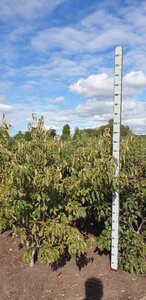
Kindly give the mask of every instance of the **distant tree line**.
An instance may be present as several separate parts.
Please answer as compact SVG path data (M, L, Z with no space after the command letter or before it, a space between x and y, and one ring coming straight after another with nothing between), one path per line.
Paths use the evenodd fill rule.
M61 135L59 136L54 128L50 128L49 130L46 130L47 134L49 138L53 138L57 137L61 139L62 141L69 140L72 138L75 139L73 140L83 137L81 136L94 137L98 137L104 133L106 131L108 131L112 139L113 131L113 121L111 118L106 125L101 126L98 128L94 128L80 129L77 127L76 127L73 135L71 137L71 132L69 124L65 124L62 129ZM31 131L35 130L35 126L34 128L32 125L31 130L30 129L25 132L20 131L12 137L9 137L9 141L10 145L12 145L14 141L22 139L29 141L33 138L32 137ZM122 124L121 125L121 138L127 137L129 135L133 134L131 129L129 127ZM0 137L2 134L2 128L8 126L6 122L3 122L3 126L0 127Z

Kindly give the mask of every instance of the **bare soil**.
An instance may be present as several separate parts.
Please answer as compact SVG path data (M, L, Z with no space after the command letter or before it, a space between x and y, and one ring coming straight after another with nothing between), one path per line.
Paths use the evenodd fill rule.
M138 276L121 271L114 272L110 268L109 255L104 255L100 256L99 254L95 253L93 248L89 248L87 252L88 262L87 260L79 261L77 266L75 261L71 260L61 267L56 268L55 264L53 268L45 266L37 261L32 269L28 264L22 262L21 257L24 249L18 250L18 245L14 245L11 240L8 233L3 233L0 237L0 300L62 300L60 299L69 300L125 300L129 299L134 300L138 300L146 296L146 276Z

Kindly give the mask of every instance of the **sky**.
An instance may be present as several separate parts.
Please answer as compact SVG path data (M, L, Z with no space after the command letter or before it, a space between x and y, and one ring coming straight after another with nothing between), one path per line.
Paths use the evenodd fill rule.
M114 60L114 48L119 45L123 45L123 90L122 113L122 123L130 127L136 134L146 134L146 1L136 0L62 0L0 0L0 120L4 114L7 121L11 126L11 133L16 134L19 130L26 131L28 123L32 121L32 115L36 113L37 117L44 116L46 128L54 128L59 133L65 124L69 124L73 133L74 127L85 128L95 128L107 123L113 116Z

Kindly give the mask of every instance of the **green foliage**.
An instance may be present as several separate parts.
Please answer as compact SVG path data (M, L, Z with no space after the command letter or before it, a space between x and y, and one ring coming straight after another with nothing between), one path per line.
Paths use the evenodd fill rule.
M54 138L57 134L56 135L56 130L52 128L50 128L47 132L50 137Z
M98 128L90 128L79 130L76 126L73 138L82 138L82 136L85 136L90 138L93 137L97 137L97 138L102 135L103 135L105 131L108 131L111 138L112 138L113 134L113 121L112 119L108 121L108 124L101 126ZM121 138L124 138L130 136L128 135L132 135L132 131L131 130L128 126L123 126L125 125L121 124L121 129L120 127L121 133Z
M0 229L8 229L12 230L14 239L19 239L20 243L25 247L24 259L33 265L35 257L48 264L58 260L63 253L67 253L71 257L79 256L84 253L88 242L86 235L84 231L84 226L88 219L96 220L103 229L97 240L97 244L100 249L110 251L111 245L111 196L117 187L117 183L114 177L115 169L114 162L111 155L111 135L108 127L99 137L92 136L87 139L87 135L78 133L75 138L62 140L52 138L44 128L44 119L40 118L34 128L30 123L29 132L29 140L19 134L13 141L10 149L9 134L4 133L5 141L2 135L0 147L0 192L1 196L0 201ZM145 272L146 262L146 251L145 247L146 233L146 184L145 180L146 176L145 140L140 138L129 135L127 138L123 139L121 147L121 171L119 179L120 185L120 229L119 250L120 254L119 258L120 266L127 271L141 273ZM81 228L78 223L82 223Z
M78 127L76 127L74 132L73 139L76 139L80 138L80 134L81 136L80 131Z
M69 140L71 136L70 135L70 126L67 124L63 126L61 138L63 141L68 140Z
M97 129L98 135L99 133L101 134L107 129L109 129L109 131L112 138L113 134L113 119L110 119L108 122L108 124L102 126ZM128 126L124 126L122 123L120 129L122 139L123 138L129 136L127 135L132 135L132 131L131 130Z
M9 132L10 130L10 126L5 122L4 121L0 127L0 144L7 148L8 148L10 140L10 136Z
M146 272L146 205L146 183L145 179L146 171L145 154L144 150L145 148L144 141L135 137L131 137L128 139L124 140L122 144L121 159L121 172L119 180L120 182L120 220L119 243L119 263L121 267L127 271L131 272L135 272L138 274ZM98 245L101 250L109 250L111 246L111 239L110 235L111 229L111 221L109 218L109 223L106 223L102 234L98 237L97 242Z

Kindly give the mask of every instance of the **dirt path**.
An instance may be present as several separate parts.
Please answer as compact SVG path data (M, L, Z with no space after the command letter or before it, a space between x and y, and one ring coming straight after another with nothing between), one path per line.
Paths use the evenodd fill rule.
M34 267L30 268L27 264L22 263L21 259L22 251L17 248L11 241L7 233L0 236L0 300L62 300L60 299L69 300L125 300L129 299L134 300L138 300L145 296L146 296L146 277L142 276L138 277L122 271L115 272L110 270L109 257L107 256L100 256L94 252L92 248L88 249L88 257L90 260L88 264L79 270L76 264L73 260L66 263L66 265L56 271L37 262Z

